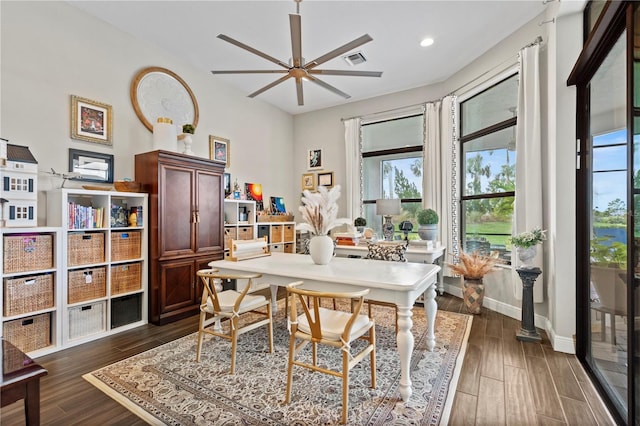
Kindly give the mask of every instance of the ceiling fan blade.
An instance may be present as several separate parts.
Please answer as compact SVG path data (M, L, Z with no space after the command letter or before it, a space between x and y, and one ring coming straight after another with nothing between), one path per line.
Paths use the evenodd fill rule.
M291 34L292 56L293 67L300 67L302 64L301 39L301 19L300 15L296 14L290 14L290 28Z
M324 69L322 70L316 69L307 70L309 74L335 75L344 76L354 76L377 77L381 77L383 72L369 71L364 71L342 70L328 70Z
M278 73L287 73L290 71L286 70L222 70L218 71L216 70L212 70L211 73L214 74L255 74Z
M367 34L360 37L317 58L316 59L305 64L305 68L308 70L313 68L351 50L368 42L373 40L372 37Z
M334 93L348 100L351 96L343 92L331 85L321 80L316 77L309 75L309 80Z
M252 98L264 92L269 89L274 87L292 77L291 76L290 74L286 74L288 75L284 76L277 80L271 83L252 93L247 96L251 98Z
M252 53L261 57L267 60L283 67L287 69L290 68L288 64L260 51L245 44L223 34L219 34L217 37Z
M296 88L298 105L303 107L304 103L303 94L303 90L302 79L297 77L296 82Z

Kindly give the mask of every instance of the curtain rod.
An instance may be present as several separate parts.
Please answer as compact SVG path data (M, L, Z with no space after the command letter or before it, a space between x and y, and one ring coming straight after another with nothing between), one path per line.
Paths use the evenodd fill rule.
M424 104L444 99L446 96L455 95L458 91L482 78L489 73L492 73L501 67L505 66L508 61L512 61L514 57L510 57L497 65L486 71L471 81L450 92L446 95L440 98L433 100L423 102L423 103L382 111L367 115L353 116L339 119L343 122L355 118L372 118L379 114L385 114L396 111L400 111L404 109L409 109L424 106ZM534 41L522 47L520 50L539 44L543 42L542 36L538 35ZM519 51L515 56L519 55Z

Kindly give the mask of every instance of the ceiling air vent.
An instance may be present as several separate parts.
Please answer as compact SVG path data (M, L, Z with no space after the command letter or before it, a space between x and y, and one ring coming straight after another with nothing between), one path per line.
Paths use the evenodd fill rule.
M344 60L351 66L353 66L366 62L366 59L362 52L358 52L344 56L343 57Z

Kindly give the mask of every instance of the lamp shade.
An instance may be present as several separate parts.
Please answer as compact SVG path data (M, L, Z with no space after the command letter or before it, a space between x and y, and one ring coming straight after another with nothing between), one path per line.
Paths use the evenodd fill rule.
M153 150L165 150L176 151L177 147L177 129L170 118L159 117L153 127Z
M389 216L397 215L401 213L401 206L400 199L377 199L376 202L376 215Z

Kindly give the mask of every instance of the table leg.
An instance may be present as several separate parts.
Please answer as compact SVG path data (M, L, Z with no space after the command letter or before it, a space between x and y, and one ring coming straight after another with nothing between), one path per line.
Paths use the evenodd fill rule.
M272 285L274 284L270 285L271 298L272 314L275 315L277 311L277 301L278 285Z
M411 356L414 346L414 338L411 329L413 325L411 308L404 306L402 307L398 306L398 321L397 348L399 355L401 367L401 377L399 387L401 396L403 401L407 401L410 397L412 393L412 383L410 377Z
M26 384L26 393L24 402L25 410L25 424L30 426L32 425L40 425L40 395L39 378L29 380Z
M435 300L436 292L436 285L434 282L425 292L425 301L424 305L428 324L427 325L427 347L429 351L433 351L435 344L435 320L437 312L437 304Z

